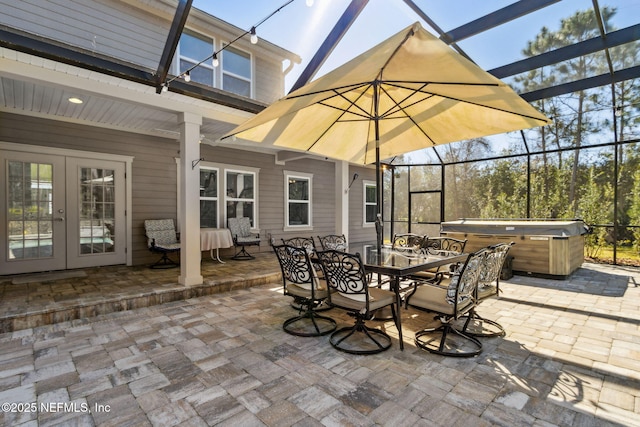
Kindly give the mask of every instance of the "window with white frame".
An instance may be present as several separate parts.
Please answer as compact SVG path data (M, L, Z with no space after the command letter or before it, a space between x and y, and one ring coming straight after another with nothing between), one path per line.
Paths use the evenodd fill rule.
M225 169L225 183L226 219L231 218L249 217L252 228L256 228L256 219L257 197L256 189L257 179L256 172L244 170Z
M304 228L308 229L312 227L312 179L313 175L299 172L284 171L285 195L285 228L293 228L297 229Z
M207 167L200 167L200 227L205 228L218 228L219 208L219 202L218 175L219 171L217 168Z
M375 225L376 218L377 212L377 191L376 183L372 181L368 181L364 180L363 183L363 204L364 202L363 211L363 223L365 226L370 225Z
M245 216L250 218L251 227L255 229L259 228L257 188L259 188L259 168L202 161L199 165L200 215L200 227L205 228L227 228L227 220L230 216L239 217ZM179 159L176 159L177 167L177 200L180 201L181 194L181 176ZM179 220L183 212L178 212Z
M205 58L209 57L215 49L214 40L191 32L186 31L181 34L179 45L179 68L178 75L193 67ZM209 59L191 70L189 74L192 81L210 86L214 86L215 80L215 74L212 59Z
M251 97L252 91L252 66L250 53L238 49L231 46L226 46L222 53L222 89L231 92L247 97Z

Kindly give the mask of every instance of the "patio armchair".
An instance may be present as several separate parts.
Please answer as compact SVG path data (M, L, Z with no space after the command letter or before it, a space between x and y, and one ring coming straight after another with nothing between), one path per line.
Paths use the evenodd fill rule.
M392 242L392 249L403 252L411 253L418 252L422 246L425 236L412 233L406 233L402 234L394 234Z
M332 333L330 337L330 342L333 347L340 351L353 354L366 355L379 353L391 347L391 338L385 331L366 326L366 320L370 319L374 311L390 306L394 322L398 326L398 319L395 307L396 297L394 292L368 286L368 279L360 255L334 250L317 252L325 273L326 281L330 291L330 296L329 300L332 306L345 310L355 319L354 325L341 328Z
M459 253L463 253L468 239L459 239L448 237L428 237L428 236L423 239L421 247L424 249L429 250L442 251L440 250L455 252Z
M477 290L482 266L487 252L484 248L470 255L460 269L442 281L446 286L423 285L418 287L415 292L408 296L406 302L409 307L428 312L435 313L435 320L439 320L439 325L425 328L415 333L415 342L417 346L432 353L448 356L464 357L477 356L482 350L482 345L478 339L465 333L454 326L454 322L469 313L476 305Z
M486 248L486 255L481 266L480 276L477 291L476 299L478 304L490 297L499 296L499 284L501 272L509 251L514 242L508 243L500 243ZM505 329L496 321L481 317L477 312L477 306L474 306L467 314L459 319L459 324L463 325L461 330L465 333L477 337L486 337L505 336Z
M244 247L253 245L258 246L260 245L260 234L250 232L251 226L250 219L247 217L242 217L238 218L228 218L228 227L232 235L236 251L236 252L232 259L237 260L245 260L254 259L255 257L248 252ZM240 246L240 250L237 249Z
M436 255L444 255L446 256L463 253L468 239L459 239L447 237L431 237L425 236L421 245L421 251ZM414 280L413 285L418 287L421 283L436 284L441 283L442 279L448 275L458 267L455 265L448 264L432 269L423 271L410 276L410 279Z
M292 296L299 309L299 315L286 320L283 324L283 328L287 333L298 336L323 336L336 330L336 322L331 318L319 315L314 309L330 296L326 282L317 276L311 264L309 256L305 248L283 244L272 246L280 265L285 295Z
M179 266L179 262L174 261L167 255L171 253L178 253L181 248L176 231L173 219L161 219L157 220L144 220L145 233L147 240L148 249L152 252L162 254L161 258L155 263L150 266L150 268L158 269L165 268L173 268Z
M318 236L321 246L322 250L335 250L346 251L348 247L346 236L343 233L342 235L330 234L331 235Z

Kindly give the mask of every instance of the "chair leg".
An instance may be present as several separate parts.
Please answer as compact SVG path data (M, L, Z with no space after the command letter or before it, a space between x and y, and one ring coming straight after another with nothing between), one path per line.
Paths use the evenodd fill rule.
M300 308L301 315L286 320L283 324L284 331L295 336L310 337L322 336L334 332L337 326L335 320L325 316L318 315L313 309L314 302L297 298L296 301Z
M248 260L255 259L255 257L246 251L245 246L241 246L241 250L236 253L232 258L232 259L237 260Z
M436 328L430 328L424 329L415 333L415 345L432 353L445 356L462 357L472 357L481 353L482 349L482 344L474 337L464 334L456 329L449 323L444 323Z
M458 320L454 325L455 328L467 335L484 338L491 337L500 337L505 336L506 333L504 329L499 323L492 320L483 318L475 310L471 310L467 315L460 318Z
M167 253L163 252L161 258L154 264L150 266L150 268L155 269L163 269L174 268L179 266L179 263L176 262L169 258Z
M333 332L330 338L330 342L333 347L340 351L352 354L363 355L375 354L385 351L391 347L391 339L388 334L378 329L370 328L365 325L365 320L360 316L356 316L356 323L351 327L345 327Z

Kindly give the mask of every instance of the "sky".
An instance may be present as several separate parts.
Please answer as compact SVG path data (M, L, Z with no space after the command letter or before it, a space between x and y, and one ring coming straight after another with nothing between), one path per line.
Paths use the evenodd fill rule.
M306 6L306 0L294 0L288 4L288 0L193 0L193 6L247 31L287 3L281 10L268 19L257 28L257 35L300 56L303 62L294 66L285 78L285 94L289 91L352 0L314 0L312 7ZM524 58L522 51L527 45L527 41L533 40L543 27L556 32L560 27L561 19L572 16L575 12L593 8L592 0L563 0L556 3L460 42L458 46L483 69L488 70L520 60ZM401 0L369 0L366 6L313 78L317 78L350 60L417 21L428 31L437 36L436 32ZM445 32L449 31L513 3L518 0L412 0ZM640 0L598 0L601 7L607 6L617 8L617 14L611 19L614 29L621 29L637 24L640 13ZM488 137L495 152L507 146L523 145L519 134L514 133ZM435 159L431 150L421 150L405 155L411 163L433 163ZM504 81L510 83L509 78Z
M295 66L287 76L285 82L286 92L290 89L349 4L352 0L314 0L312 7L306 6L306 0L294 0L290 3L286 0L194 0L193 6L245 30L249 29L270 15L280 7L285 6L259 26L257 35L302 57L302 63ZM523 58L522 51L528 41L533 39L543 26L556 31L559 27L561 18L568 17L578 10L585 10L592 7L592 0L562 0L557 3L501 26L460 42L459 46L482 68L487 70L516 61ZM335 68L417 21L434 34L433 30L401 0L369 0L363 11L314 77L318 77ZM442 30L447 31L515 2L517 0L413 0ZM599 0L599 5L616 7L619 11L612 21L617 28L623 28L637 23L640 15L640 0Z

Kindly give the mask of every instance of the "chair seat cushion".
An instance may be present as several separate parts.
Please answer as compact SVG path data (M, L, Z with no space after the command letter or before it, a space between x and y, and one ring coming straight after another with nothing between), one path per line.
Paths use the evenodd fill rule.
M478 288L478 299L484 299L497 294L497 287L494 285L488 285L479 287Z
M287 282L286 289L286 293L297 297L308 298L312 297L311 291L310 284L296 284L291 282ZM325 280L320 280L319 287L315 289L315 299L324 299L328 297L328 292Z
M176 251L180 250L180 243L175 243L171 244L160 244L162 245L157 244L152 247L156 250L169 252Z
M258 243L260 242L260 238L255 236L246 236L248 237L237 236L236 239L237 242L240 243L248 244L253 243Z
M454 308L453 304L448 303L446 299L448 288L448 282L447 286L431 285L426 284L418 287L414 294L410 298L408 302L410 305L427 310L450 315L454 315ZM471 304L471 300L467 300L464 307L459 307L459 310L463 309ZM443 282L442 285L446 285Z
M377 288L369 288L369 312L386 306L395 303L395 293L393 292ZM331 300L332 304L336 305L343 308L358 311L360 311L365 308L365 300L357 300L353 298L364 294L345 294L340 292L336 292L332 293Z

